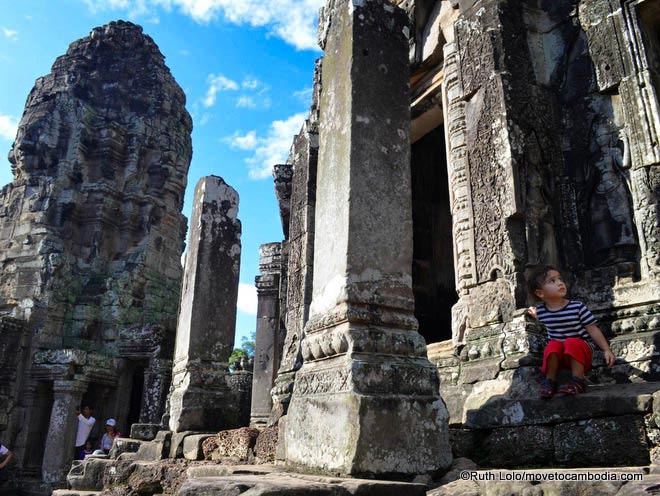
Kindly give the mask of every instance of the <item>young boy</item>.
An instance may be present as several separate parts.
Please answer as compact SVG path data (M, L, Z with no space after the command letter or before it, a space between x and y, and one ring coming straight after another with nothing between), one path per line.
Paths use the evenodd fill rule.
M543 363L541 371L547 377L540 383L539 398L551 398L557 391L556 377L558 370L565 368L571 370L572 378L558 389L559 393L574 395L584 393L586 389L584 375L591 367L592 354L595 344L602 348L608 368L614 364L615 358L606 339L596 324L596 319L582 302L566 299L567 287L558 270L552 266L545 266L534 274L530 281L530 288L535 296L544 302L529 309L529 313L546 326L549 341L544 351Z

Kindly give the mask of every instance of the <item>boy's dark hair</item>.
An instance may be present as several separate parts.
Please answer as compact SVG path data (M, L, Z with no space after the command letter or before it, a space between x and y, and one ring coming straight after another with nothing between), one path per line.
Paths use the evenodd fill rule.
M541 289L546 278L548 273L553 270L559 272L561 275L561 270L555 266L551 265L546 265L534 271L528 281L529 290L533 296L537 289Z

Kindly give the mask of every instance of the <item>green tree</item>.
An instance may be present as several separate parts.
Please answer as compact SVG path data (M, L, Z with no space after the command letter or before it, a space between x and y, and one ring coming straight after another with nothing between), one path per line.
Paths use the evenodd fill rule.
M229 361L229 366L233 371L234 362L238 359L242 357L254 357L255 346L256 336L256 331L253 331L249 337L243 336L241 340L241 348L235 348L230 356Z

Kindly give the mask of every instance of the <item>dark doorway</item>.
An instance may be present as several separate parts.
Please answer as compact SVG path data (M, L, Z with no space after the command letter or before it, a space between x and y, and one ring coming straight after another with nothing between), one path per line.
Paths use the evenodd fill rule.
M135 423L139 423L144 387L144 380L145 370L144 366L136 366L132 373L132 384L130 398L130 405L126 425L127 431Z
M83 395L81 407L90 406L93 410L92 415L96 420L89 437L95 446L105 431L105 423L108 418L112 418L116 416L114 411L112 399L116 388L101 384L95 383L90 383L87 392Z
M49 381L47 382L38 382L35 393L33 410L31 413L31 427L27 439L24 469L26 473L31 473L40 474L46 442L50 424L50 418L54 400L53 391L53 382Z
M445 147L444 128L439 126L411 145L411 156L413 219L413 289L415 300L415 315L419 322L419 331L428 343L437 342L451 339L451 308L458 300L455 284L452 225Z

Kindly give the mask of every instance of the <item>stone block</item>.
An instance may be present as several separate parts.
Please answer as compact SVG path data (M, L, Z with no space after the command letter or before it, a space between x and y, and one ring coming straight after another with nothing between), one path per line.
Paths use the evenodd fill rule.
M558 425L554 430L554 443L555 457L558 462L567 465L580 467L603 466L634 466L647 465L649 461L649 453L642 416L630 415L618 416L620 417L597 418L576 422L570 422Z
M142 441L130 438L117 438L114 442L109 454L110 459L117 459L121 455L125 453L137 453L140 447L143 443Z
M215 436L210 437L203 442L203 447L204 459L211 460L220 460L224 458L230 458L238 460L248 460L254 447L260 430L253 428L246 427L238 429L222 431Z
M89 457L81 461L74 461L72 467L67 476L67 481L71 488L77 490L103 490L103 479L106 468L112 464L113 460L103 458Z
M257 438L254 449L256 458L259 463L270 462L274 461L278 443L279 433L279 426L274 426L272 427L268 427L261 430Z
M503 359L502 357L481 360L477 360L463 364L460 370L459 383L464 384L470 384L483 381L495 379L500 371L500 366Z
M169 457L172 434L170 431L159 431L154 440L141 443L135 457L136 460L152 461L156 461Z
M204 459L204 455L202 447L202 443L214 434L193 434L195 435L190 435L184 438L182 451L183 453L183 457L188 460L200 460Z
M358 479L344 479L297 474L265 474L263 475L240 475L213 477L190 478L184 482L178 493L179 496L232 496L245 493L253 495L290 496L426 496L426 486L422 484Z
M171 438L169 456L171 458L179 458L183 457L183 445L185 438L190 435L195 434L195 431L185 431L181 432L173 432Z
M150 463L136 463L134 469L128 479L128 485L136 494L146 494L163 493L163 488L162 481L164 480L165 468L162 464Z
M477 482L470 480L456 480L440 487L427 492L427 496L481 496L482 492Z
M536 384L532 383L528 397L508 398L508 389L504 383L495 388L483 383L475 386L465 404L465 426L479 429L527 425L552 424L573 420L588 419L596 417L635 414L643 415L651 411L652 395L657 390L657 384L649 383L601 385L591 385L583 395L556 397L550 402L538 399L535 392Z
M524 426L520 427L495 429L480 442L479 449L475 450L476 461L483 465L495 467L514 468L519 467L552 465L554 458L553 433L552 427L538 426Z
M130 432L130 437L133 439L149 441L153 440L158 432L164 428L159 424L151 424L147 423L145 424L132 424Z

